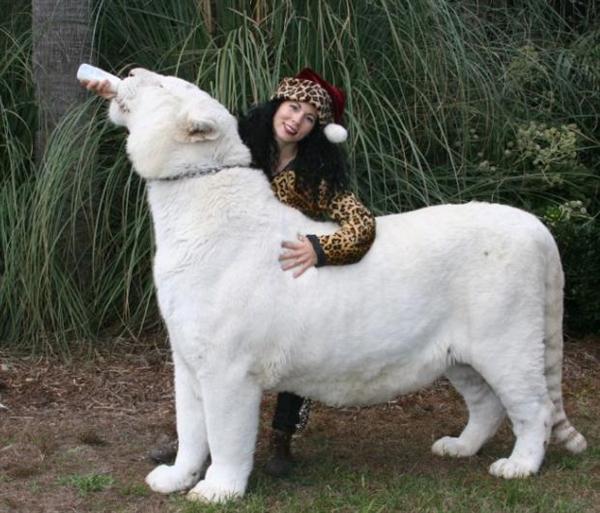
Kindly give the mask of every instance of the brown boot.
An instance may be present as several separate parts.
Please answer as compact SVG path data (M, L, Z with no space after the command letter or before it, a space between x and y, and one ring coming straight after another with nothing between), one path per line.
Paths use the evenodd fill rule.
M291 445L292 433L274 429L271 434L270 443L271 456L267 462L264 469L266 473L274 477L284 477L290 474L294 462L291 453Z

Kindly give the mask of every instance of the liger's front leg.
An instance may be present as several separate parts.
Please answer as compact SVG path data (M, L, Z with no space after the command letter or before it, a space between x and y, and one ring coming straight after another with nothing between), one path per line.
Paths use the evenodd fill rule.
M234 376L225 371L212 373L211 378L202 381L202 389L204 393L204 403L208 438L211 457L211 463L204 478L187 494L190 500L209 502L221 502L229 499L243 496L252 467L258 426L261 391L260 387L245 376Z
M202 467L208 455L208 444L203 400L199 382L183 361L175 353L173 357L175 366L175 390L178 443L178 452L174 465L161 465L155 468L146 478L147 484L155 491L166 494L182 490L188 490L199 481Z

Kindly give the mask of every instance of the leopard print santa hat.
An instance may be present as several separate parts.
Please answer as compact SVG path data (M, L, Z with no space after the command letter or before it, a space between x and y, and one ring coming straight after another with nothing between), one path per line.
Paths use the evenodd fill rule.
M271 99L281 99L311 103L317 110L319 119L326 137L331 143L343 143L347 138L348 134L346 130L340 123L343 115L345 103L345 95L342 90L326 81L311 69L305 68L294 77L283 78Z

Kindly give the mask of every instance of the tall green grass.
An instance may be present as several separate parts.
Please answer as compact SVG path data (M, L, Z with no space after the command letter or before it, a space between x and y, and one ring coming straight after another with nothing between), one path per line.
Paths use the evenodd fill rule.
M346 90L352 183L366 203L378 214L407 210L441 202L460 202L475 199L509 202L544 215L548 209L570 200L582 200L591 219L599 212L599 142L597 113L600 109L600 33L591 22L583 33L574 32L544 0L529 0L512 7L482 8L477 2L380 0L353 2L346 0L304 2L287 0L279 2L229 0L218 3L189 1L151 2L99 1L94 14L94 61L119 74L136 65L189 79L218 98L234 112L242 112L251 104L268 98L279 79L309 65ZM103 102L93 98L67 115L53 133L39 167L32 162L36 114L31 77L31 37L25 0L13 3L11 20L0 26L0 130L2 134L0 161L0 234L2 257L0 342L14 347L67 349L72 341L96 339L124 332L136 335L157 322L150 272L152 240L142 183L131 173L124 152L124 133L107 125ZM576 123L563 134L576 133L575 151L551 152L540 165L538 153L555 143L543 140L543 129L522 135L531 122L550 128ZM533 150L527 155L522 137L530 137Z

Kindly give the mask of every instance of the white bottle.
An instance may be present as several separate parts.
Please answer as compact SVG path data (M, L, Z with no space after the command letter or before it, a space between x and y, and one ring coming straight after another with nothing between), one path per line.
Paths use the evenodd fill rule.
M108 80L110 87L111 92L116 93L121 79L101 69L91 65L83 63L79 67L77 73L77 79L80 80L90 81L93 80Z

